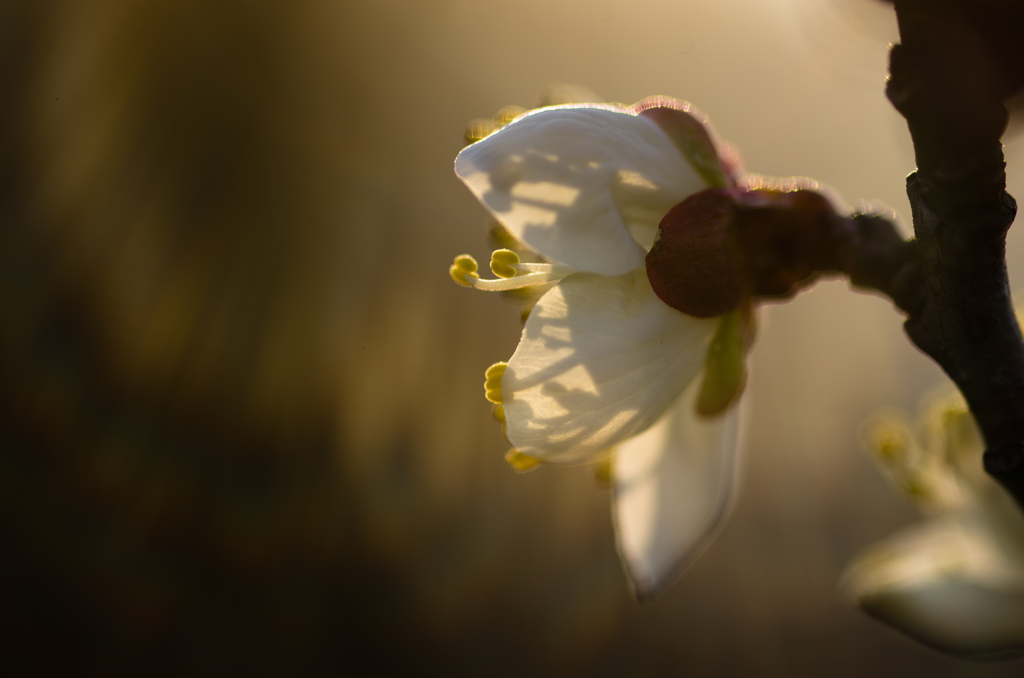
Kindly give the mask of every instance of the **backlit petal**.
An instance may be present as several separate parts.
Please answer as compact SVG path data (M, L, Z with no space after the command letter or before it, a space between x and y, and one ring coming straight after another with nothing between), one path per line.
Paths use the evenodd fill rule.
M708 419L696 415L696 402L701 382L698 378L682 395L661 420L644 433L622 444L616 451L613 469L614 485L613 514L619 553L637 596L641 601L651 599L675 579L700 553L709 542L726 516L735 482L739 408L735 406L718 418Z
M509 442L522 453L550 462L580 462L594 459L613 446L645 430L659 418L698 374L718 319L695 319L667 306L653 293L643 268L624 275L611 277L585 273L572 274L543 296L529 316L521 340L502 378L501 391Z
M542 109L525 115L498 132L464 149L456 159L455 171L490 212L518 238L544 256L578 270L618 276L643 266L645 250L651 246L660 221L676 203L708 186L664 131L649 119L615 107L572 105Z

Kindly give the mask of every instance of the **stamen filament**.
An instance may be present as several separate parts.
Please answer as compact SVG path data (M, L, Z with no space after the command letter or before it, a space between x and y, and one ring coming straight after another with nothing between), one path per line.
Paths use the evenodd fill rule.
M511 278L483 279L473 276L466 276L467 283L474 288L486 291L505 291L542 284L563 278L567 273L551 271L552 272L536 272Z
M514 268L520 271L535 272L544 272L557 270L564 271L563 277L573 271L567 266L559 264L533 263L521 262L514 265Z

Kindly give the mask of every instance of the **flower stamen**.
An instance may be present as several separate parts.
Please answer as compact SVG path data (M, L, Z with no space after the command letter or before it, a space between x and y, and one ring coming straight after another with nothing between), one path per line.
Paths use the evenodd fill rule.
M476 272L478 269L478 265L475 259L470 255L464 254L456 257L452 265L449 270L450 275L456 283L466 287L472 287L475 285L469 280L478 279Z
M485 373L485 396L488 401L499 406L502 404L501 390L501 381L507 367L507 362L497 362L489 367ZM505 414L502 409L502 416Z
M520 263L520 259L517 253L508 249L499 249L492 252L490 264L490 268L493 274L500 278L506 279L514 277L519 273L515 265Z
M479 267L475 259L468 254L458 255L449 270L450 275L457 284L486 291L505 291L540 285L561 279L575 271L571 268L562 264L520 263L517 253L504 249L493 252L491 262L491 269L498 279L480 279L477 273Z
M511 448L505 455L505 461L518 473L524 473L535 469L542 463L539 459L520 453L515 448Z

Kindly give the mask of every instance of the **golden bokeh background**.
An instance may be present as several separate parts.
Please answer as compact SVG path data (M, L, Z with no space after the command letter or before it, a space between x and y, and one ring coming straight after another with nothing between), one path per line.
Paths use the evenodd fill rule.
M890 301L826 281L787 304L764 307L748 385L750 412L740 493L727 526L703 557L660 599L642 607L632 599L615 553L606 492L588 467L550 468L518 476L502 461L506 446L482 396L483 369L512 354L520 329L513 306L451 284L446 269L456 253L487 256L486 215L451 172L467 122L510 104L530 106L548 83L582 83L612 102L665 94L693 101L740 150L750 172L810 176L834 187L850 203L874 198L891 205L910 228L903 179L914 167L910 135L883 95L888 42L898 39L891 7L866 0L518 0L293 0L287 3L194 0L51 2L0 3L0 174L0 497L4 630L13 658L91 675L190 674L380 675L397 668L428 675L1019 676L1021 661L974 666L918 647L852 609L837 593L838 576L857 550L918 519L858 449L859 426L869 412L884 405L914 409L923 393L942 382L941 372L908 343ZM1007 140L1010 193L1024 195L1024 138ZM1011 230L1009 265L1013 283L1024 270L1024 236Z

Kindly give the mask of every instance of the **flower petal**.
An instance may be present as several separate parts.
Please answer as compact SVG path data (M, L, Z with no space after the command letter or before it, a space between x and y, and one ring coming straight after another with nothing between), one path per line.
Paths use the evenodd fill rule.
M613 518L615 522L618 552L639 600L650 600L671 583L700 553L717 531L727 512L735 483L737 442L740 415L737 406L715 419L700 418L695 409L701 380L695 380L660 421L644 433L627 441L617 449L614 464Z
M947 653L984 658L1024 649L1024 576L1019 567L1006 562L985 536L985 525L978 520L962 524L952 519L935 519L878 544L859 556L844 576L842 588L865 612L922 643Z
M610 277L584 273L572 274L544 295L530 314L520 342L502 377L501 392L509 442L520 452L550 462L577 462L595 459L611 447L651 426L697 375L719 320L692 318L667 306L653 293L643 268L625 275Z
M462 150L455 162L455 171L487 209L514 235L542 255L578 270L606 275L620 275L643 266L645 251L652 243L660 221L670 209L691 194L708 186L657 123L613 106L571 105L541 109L523 116L492 135Z

